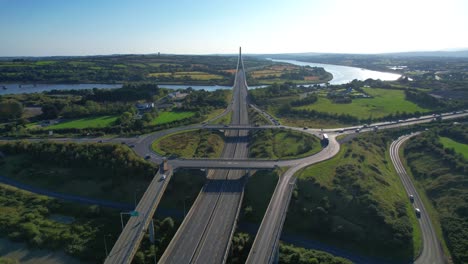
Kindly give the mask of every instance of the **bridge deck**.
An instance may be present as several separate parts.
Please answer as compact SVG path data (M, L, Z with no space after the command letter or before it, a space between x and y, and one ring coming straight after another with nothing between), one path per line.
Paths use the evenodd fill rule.
M150 223L153 215L170 180L172 175L171 171L167 172L165 180L161 180L161 176L159 172L154 177L140 201L135 210L140 214L137 216L131 216L123 230L104 263L109 264L121 263L124 264L131 263L133 257L136 252L148 226Z

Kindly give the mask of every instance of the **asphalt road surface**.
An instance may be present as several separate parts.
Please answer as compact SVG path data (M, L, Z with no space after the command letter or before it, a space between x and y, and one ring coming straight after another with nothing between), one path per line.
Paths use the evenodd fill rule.
M420 133L414 133L414 134L401 137L392 143L390 147L390 154L392 162L401 180L408 195L413 195L414 199L413 206L420 209L421 213L418 219L421 228L423 243L421 254L417 258L414 263L429 264L436 264L447 263L443 250L438 239L434 228L427 212L418 193L406 171L399 157L399 150L403 142Z

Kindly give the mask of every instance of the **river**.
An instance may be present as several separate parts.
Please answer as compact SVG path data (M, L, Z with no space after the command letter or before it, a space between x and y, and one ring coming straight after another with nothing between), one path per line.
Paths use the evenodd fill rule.
M393 73L375 71L371 70L354 67L337 65L317 63L305 62L293 60L281 60L271 59L272 61L279 62L283 62L301 66L322 67L333 75L333 79L328 83L336 85L348 83L355 79L359 80L374 79L379 79L383 81L392 81L396 80L401 77L401 75Z
M271 59L272 61L289 63L301 66L322 67L333 75L333 78L330 82L330 84L342 84L347 83L355 79L360 80L365 80L369 78L389 81L398 79L401 76L398 74L375 71L353 67L327 64L305 62L293 60L277 60ZM77 90L97 88L100 89L110 89L121 88L123 84L35 84L0 84L0 95L10 94L33 93L55 90ZM171 85L159 84L160 87L172 89L183 89L191 87L195 90L200 90L213 91L219 89L232 89L232 86L211 86L183 85ZM265 86L252 86L248 89L253 89Z

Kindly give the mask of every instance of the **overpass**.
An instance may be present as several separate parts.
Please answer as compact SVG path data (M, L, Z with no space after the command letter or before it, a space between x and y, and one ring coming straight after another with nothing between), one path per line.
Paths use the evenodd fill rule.
M113 264L117 263L126 264L131 262L148 227L151 222L153 215L172 176L172 171L166 172L166 180L161 180L161 175L159 170L151 182L134 211L139 212L130 217L109 254L106 258L104 263L109 264Z

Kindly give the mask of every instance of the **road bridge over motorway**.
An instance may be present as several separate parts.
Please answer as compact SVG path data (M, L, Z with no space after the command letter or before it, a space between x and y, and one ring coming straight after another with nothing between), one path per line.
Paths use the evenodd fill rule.
M137 212L129 219L111 250L104 263L112 264L119 263L131 263L131 262L146 231L151 221L155 211L172 176L172 171L163 172L166 173L166 179L162 180L160 172L158 172L154 177L134 211Z

